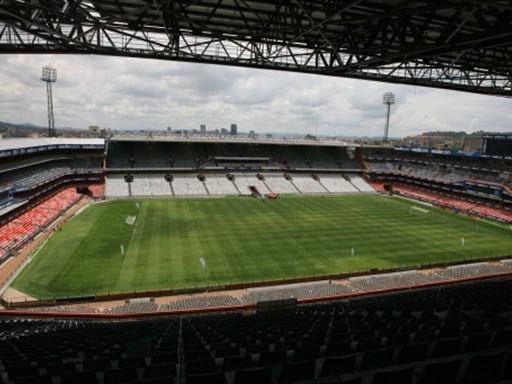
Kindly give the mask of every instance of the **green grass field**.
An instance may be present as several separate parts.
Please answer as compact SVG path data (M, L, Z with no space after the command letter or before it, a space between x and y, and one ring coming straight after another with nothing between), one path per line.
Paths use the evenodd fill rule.
M476 220L428 207L430 213L426 215L409 209L417 203L397 198L363 194L342 196L306 196L286 197L273 201L247 198L119 200L91 205L57 231L11 286L40 299L112 293L211 286L235 283L342 273L381 268L414 266L429 263L505 255L512 251L512 232L508 227ZM124 223L128 215L137 217L134 227ZM206 268L199 261L205 259Z

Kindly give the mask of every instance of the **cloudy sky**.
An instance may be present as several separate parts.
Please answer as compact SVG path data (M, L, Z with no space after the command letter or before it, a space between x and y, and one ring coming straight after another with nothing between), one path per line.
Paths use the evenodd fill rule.
M386 109L382 102L384 92L394 92L396 101L391 110L390 136L401 137L435 130L512 132L510 114L512 100L503 98L401 85L255 69L116 57L57 55L2 55L0 57L0 121L47 126L46 86L40 79L43 65L51 65L58 70L58 81L53 85L54 107L56 127L86 128L91 124L115 130L132 130L194 129L205 123L208 129L228 127L233 123L237 123L239 131L273 132L279 134L293 133L336 136L383 136Z

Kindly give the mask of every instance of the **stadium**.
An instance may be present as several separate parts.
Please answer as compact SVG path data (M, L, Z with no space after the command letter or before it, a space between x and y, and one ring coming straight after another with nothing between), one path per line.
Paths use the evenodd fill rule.
M110 134L103 139L49 138L0 140L0 269L1 293L0 383L212 383L227 384L260 383L456 383L463 384L512 382L512 172L512 136L484 135L479 152L410 146L360 145L338 139L260 137L235 135L177 134L141 131ZM484 81L452 84L453 89L509 96L510 90L499 86L503 67L494 61L501 56L503 31L491 28L484 37L479 30L499 16L485 8L473 11L446 38L446 46L432 54L440 63L465 61L460 70L497 67ZM68 15L82 24L85 13L111 22L112 15L132 9L126 19L113 17L132 31L145 25L199 34L197 21L180 27L178 20L156 19L152 13L161 10L164 2L143 7L139 3L89 2L83 8L71 2L24 14L27 8L0 4L0 23L9 28L28 15L51 19ZM205 4L183 13L181 21L220 12L210 19L215 36L234 36L224 16L241 4L221 1L214 12ZM335 14L319 23L328 27L279 38L290 41L289 52L316 36L330 41L329 34L339 34ZM381 14L381 2L356 2L343 10L364 25L369 14ZM447 4L405 24L409 32L431 20L446 25ZM477 14L478 38L471 34L472 50L450 51L465 44L458 35L473 32L472 15ZM396 68L383 80L441 87L424 79L393 78ZM250 2L261 19L268 16L267 2ZM283 7L284 15L305 12L305 3L291 1L298 7ZM397 54L391 47L387 57L374 56L371 61L384 66ZM86 48L87 38L79 46L53 46L67 53ZM415 50L424 65L436 65L421 56L428 48ZM26 31L42 37L51 27ZM473 55L480 44L485 44L477 64ZM239 36L251 35L246 19ZM402 20L409 10L392 8ZM427 39L435 39L438 29L424 33ZM310 21L320 16L317 9L308 14ZM347 77L372 77L361 72ZM139 47L132 55L146 55ZM356 59L364 61L361 47ZM297 70L286 62L284 70Z

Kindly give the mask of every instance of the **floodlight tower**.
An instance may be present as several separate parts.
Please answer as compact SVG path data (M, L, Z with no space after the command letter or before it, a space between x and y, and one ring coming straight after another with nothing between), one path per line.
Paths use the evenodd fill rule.
M41 80L47 83L47 93L48 115L48 136L53 137L56 135L55 130L55 125L53 107L52 88L51 84L57 81L57 73L56 69L48 65L43 67Z
M395 95L391 92L385 92L383 96L383 104L387 105L386 121L383 140L384 142L388 142L389 123L390 115L390 110L391 104L395 104Z

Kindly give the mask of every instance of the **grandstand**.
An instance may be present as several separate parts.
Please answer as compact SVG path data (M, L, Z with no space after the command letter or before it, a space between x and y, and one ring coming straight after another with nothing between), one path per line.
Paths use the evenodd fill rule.
M284 195L327 195L392 193L466 214L511 223L510 168L500 160L464 158L386 148L350 148L340 142L258 140L168 137L114 137L107 140L0 141L3 158L0 209L0 255L5 309L1 321L0 381L9 383L36 382L60 383L161 382L190 383L317 383L332 382L383 383L392 382L415 383L447 382L461 384L503 382L512 378L510 278L512 263L506 258L453 265L443 265L342 276L335 279L316 279L278 285L250 285L237 289L208 292L196 290L174 293L123 295L54 302L39 302L4 292L24 264L27 256L80 208L95 201L124 198L163 198L245 196L273 193ZM102 318L117 319L117 323L105 322ZM159 318L138 320L142 316L154 316Z
M476 216L500 221L506 223L512 223L512 200L510 160L504 157L496 157L492 158L478 153L468 153L461 151L442 151L425 148L411 148L397 147L395 148L370 148L362 149L359 154L362 161L368 169L368 175L376 187L386 185L394 191L409 197L419 199L439 206L448 208Z

